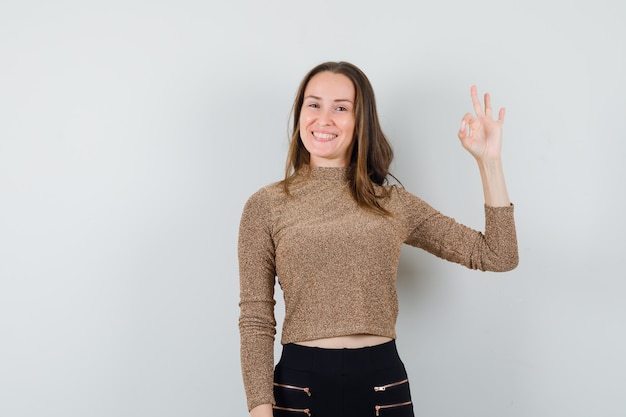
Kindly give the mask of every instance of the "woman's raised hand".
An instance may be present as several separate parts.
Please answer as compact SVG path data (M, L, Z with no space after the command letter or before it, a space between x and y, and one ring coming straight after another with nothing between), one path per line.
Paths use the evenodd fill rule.
M501 108L498 113L498 119L494 120L492 116L491 99L487 92L484 96L484 110L478 97L476 86L472 86L470 91L475 115L468 113L462 118L461 126L459 131L458 136L464 148L470 152L477 160L481 161L499 159L501 155L502 135L502 127L505 115L505 109Z

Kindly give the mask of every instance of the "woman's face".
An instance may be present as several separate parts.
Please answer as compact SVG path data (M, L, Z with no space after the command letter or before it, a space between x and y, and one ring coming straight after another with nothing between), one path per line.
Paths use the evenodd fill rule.
M305 89L304 99L300 115L300 136L305 147L310 154L310 162L311 166L332 167L344 167L349 166L355 127L355 91L354 86L350 79L344 75L326 71L316 74L309 82Z

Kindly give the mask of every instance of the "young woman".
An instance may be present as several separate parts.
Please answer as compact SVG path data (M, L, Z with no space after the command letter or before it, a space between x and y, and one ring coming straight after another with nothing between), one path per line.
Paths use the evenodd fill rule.
M289 416L413 416L408 379L395 346L398 305L395 282L401 246L405 243L425 250L441 258L479 270L506 271L515 268L518 262L517 244L512 206L507 193L501 162L501 144L504 109L493 120L489 94L485 95L483 109L474 86L470 91L475 115L468 113L463 117L458 135L462 145L477 160L484 190L486 224L484 233L471 229L440 213L401 187L386 184L393 152L379 125L373 89L364 73L354 65L344 62L327 62L313 68L301 82L293 108L294 126L284 180L262 188L250 197L243 210L239 234L241 364L249 409L252 417ZM279 362L274 369L274 288L276 276L284 294L285 314L282 336L283 351Z

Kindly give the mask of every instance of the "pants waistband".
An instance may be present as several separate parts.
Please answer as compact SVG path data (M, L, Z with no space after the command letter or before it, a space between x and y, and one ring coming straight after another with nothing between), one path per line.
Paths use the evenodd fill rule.
M382 344L369 347L351 349L330 349L289 344L284 345L280 361L281 365L295 370L306 371L312 371L326 374L367 372L395 367L402 364L397 351L395 340L393 340Z

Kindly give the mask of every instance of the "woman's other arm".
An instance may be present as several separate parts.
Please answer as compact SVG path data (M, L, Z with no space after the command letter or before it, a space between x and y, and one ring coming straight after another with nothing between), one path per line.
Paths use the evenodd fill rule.
M458 135L462 145L476 160L478 164L482 182L485 204L492 207L510 206L510 202L504 176L501 157L502 137L502 127L505 115L505 109L501 108L498 113L498 119L494 120L492 116L491 99L488 93L484 95L484 110L479 100L476 86L472 86L470 92L475 114L468 113L463 117Z

